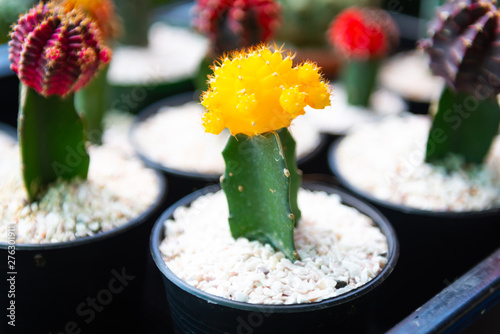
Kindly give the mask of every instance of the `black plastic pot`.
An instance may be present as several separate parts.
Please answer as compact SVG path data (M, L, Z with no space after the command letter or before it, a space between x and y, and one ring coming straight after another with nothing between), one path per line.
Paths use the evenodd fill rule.
M161 100L147 107L137 115L131 128L129 138L137 154L147 166L163 172L167 178L169 183L169 191L167 201L169 205L173 203L196 190L200 189L213 184L218 184L221 174L204 174L186 171L170 168L149 158L146 154L142 152L133 135L136 128L147 119L154 116L160 109L166 106L179 106L191 101L198 101L199 92L186 92L186 93L174 95ZM318 172L318 168L322 165L326 165L326 160L321 158L320 154L327 145L326 139L326 135L322 135L319 146L314 151L303 157L298 160L298 167L306 174Z
M332 171L343 187L373 205L388 218L394 227L401 245L401 253L399 263L392 277L391 288L396 299L387 298L386 302L391 305L400 302L400 306L386 318L388 322L397 322L451 283L500 246L500 208L473 212L440 212L421 210L392 203L379 199L355 186L344 177L340 171L336 157L336 151L341 142L341 138L329 148L329 163Z
M219 190L219 186L212 186L193 193L174 204L156 222L151 237L151 250L154 261L161 272L166 287L170 310L176 332L181 333L330 333L359 333L366 332L374 305L383 297L381 293L387 279L395 267L399 255L398 241L392 228L386 218L368 205L335 188L319 184L305 183L303 188L340 194L344 203L371 217L388 239L389 244L388 263L379 275L364 286L337 297L322 301L306 304L282 305L261 305L238 302L215 296L197 289L178 278L168 267L163 260L158 246L164 237L164 221L171 217L176 207L188 205L199 196Z
M107 232L100 233L93 236L66 242L47 244L0 243L0 276L2 291L0 298L0 307L14 318L3 317L0 333L81 333L107 333L111 332L130 333L142 333L138 315L142 307L141 293L144 289L147 260L150 256L148 251L149 235L152 227L161 212L165 200L166 184L164 176L157 172L157 180L160 190L155 202L141 215L122 226ZM15 319L15 328L7 323ZM13 310L7 310L13 304Z
M15 127L17 123L19 81L16 75L10 68L10 62L8 58L8 44L0 44L0 101L2 101L2 111L0 114L0 122L8 124Z

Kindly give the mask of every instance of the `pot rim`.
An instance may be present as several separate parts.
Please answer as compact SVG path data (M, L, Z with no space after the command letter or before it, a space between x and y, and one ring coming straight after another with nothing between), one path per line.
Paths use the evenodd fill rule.
M187 205L200 196L220 190L220 185L212 185L194 192L178 201L171 206L162 214L153 227L150 239L150 250L155 264L164 276L179 288L209 303L247 311L291 313L319 310L343 304L364 295L378 286L390 275L396 265L399 255L399 242L393 228L387 219L378 210L358 199L333 186L312 182L303 182L302 187L306 189L338 194L342 199L342 203L353 207L373 220L387 238L388 244L388 262L379 274L362 286L343 294L322 301L302 304L280 305L254 304L231 300L210 294L192 286L175 275L168 267L162 258L159 246L164 237L164 222L173 215L176 208Z
M161 173L156 170L152 169L154 173L159 189L157 196L150 206L149 206L140 214L136 217L131 219L122 225L105 232L100 232L92 236L84 237L69 241L52 243L42 243L38 244L20 243L16 242L12 244L0 241L0 249L7 249L9 245L14 245L17 251L28 251L32 250L37 251L59 249L85 245L109 239L122 234L136 227L145 221L162 205L167 194L167 180ZM10 135L16 134L17 139L17 131L12 132L13 127L0 123L0 131L7 129Z
M136 154L147 166L161 171L167 174L204 181L218 181L223 173L217 174L206 174L195 172L181 170L166 166L159 162L158 162L147 156L141 149L135 138L134 134L137 128L147 119L156 115L159 110L164 107L176 107L191 101L196 102L195 98L200 91L191 91L173 95L157 101L140 111L134 118L132 125L129 130L128 136ZM328 135L319 131L319 142L316 147L312 151L297 159L297 162L299 169L301 164L308 162L318 156L328 144Z
M342 141L347 136L343 136L336 139L330 146L328 150L328 164L331 170L343 186L356 195L372 203L380 206L384 208L399 212L421 216L428 217L455 219L470 219L493 215L498 215L500 212L500 207L477 211L435 211L420 209L386 201L375 197L371 194L364 191L355 186L346 179L339 170L338 161L336 157L337 150Z

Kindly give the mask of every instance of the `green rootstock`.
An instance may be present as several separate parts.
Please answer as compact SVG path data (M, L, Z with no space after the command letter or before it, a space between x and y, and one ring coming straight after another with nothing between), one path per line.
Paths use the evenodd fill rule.
M64 98L57 96L43 97L27 86L21 84L20 105L18 127L18 134L21 153L22 173L29 200L34 201L38 199L49 184L59 179L70 179L76 177L86 179L89 165L89 157L86 151L82 121L79 117L74 107L74 99L72 93Z
M481 100L469 94L453 92L450 88L445 88L440 98L436 115L435 116L429 134L426 151L426 161L432 163L437 163L450 154L456 154L460 155L469 163L483 163L492 143L494 138L498 133L500 118L500 108L495 96Z
M294 246L294 227L300 216L300 211L297 204L297 196L301 180L301 176L296 166L295 153L295 142L287 129L283 128L274 133L269 133L259 136L250 137L240 134L235 136L231 136L223 152L226 168L222 181L222 186L227 198L229 209L229 224L233 238L244 237L249 239L271 244L274 248L284 253L291 261L299 258Z
M367 107L369 104L370 98L375 86L379 65L379 60L372 60L360 61L352 60L346 64L343 70L343 81L346 91L349 104L358 106Z
M106 67L99 71L89 84L75 93L75 106L84 123L85 131L85 138L93 144L102 145L103 125L103 120L106 108L105 108L107 80L108 64Z

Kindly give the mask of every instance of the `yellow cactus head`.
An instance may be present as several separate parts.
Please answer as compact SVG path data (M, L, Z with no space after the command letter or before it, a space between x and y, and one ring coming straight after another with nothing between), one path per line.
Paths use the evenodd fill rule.
M241 134L252 136L280 129L289 126L294 118L303 114L306 106L318 109L324 108L330 104L330 94L327 83L323 80L318 68L315 64L307 62L294 67L291 55L283 50L274 46L272 51L270 46L262 45L245 51L235 52L229 56L225 56L219 63L213 66L213 75L209 77L209 89L203 93L201 104L208 110L203 117L203 122L206 132L217 134L227 127L233 135Z
M58 0L59 5L61 5L67 13L74 9L80 9L87 13L97 24L102 34L103 40L108 40L117 37L121 28L115 13L115 8L112 0Z

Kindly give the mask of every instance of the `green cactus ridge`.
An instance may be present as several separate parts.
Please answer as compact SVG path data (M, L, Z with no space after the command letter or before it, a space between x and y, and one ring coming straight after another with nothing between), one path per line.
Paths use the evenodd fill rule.
M37 93L33 89L21 84L20 103L18 127L19 142L21 153L22 174L25 186L30 202L36 201L43 193L50 183L63 179L67 180L75 178L86 179L89 166L89 157L86 149L82 122L75 109L73 93L63 98L56 95L48 97L43 97Z
M297 195L301 180L301 176L296 166L295 157L295 143L287 128L283 128L274 133L266 133L260 136L249 137L242 134L231 136L223 152L226 168L221 183L227 198L229 209L229 224L233 238L245 237L251 240L257 240L263 243L268 243L281 252L290 260L298 260L298 255L294 243L294 228L301 215L297 202Z

